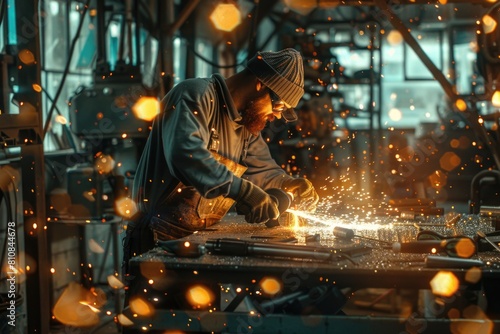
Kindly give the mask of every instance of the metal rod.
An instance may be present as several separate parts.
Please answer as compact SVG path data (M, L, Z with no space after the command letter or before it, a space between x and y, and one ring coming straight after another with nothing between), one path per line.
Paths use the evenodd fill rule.
M275 256L297 258L305 258L319 260L329 260L341 255L343 251L330 248L322 247L314 247L301 245L279 244L256 242L250 242L237 239L225 239L208 240L205 246L207 250L215 254L241 256L249 256L254 255L259 256Z
M480 231L477 231L477 235L482 238L484 239L492 246L498 251L500 252L500 247L493 242L486 236L484 232Z
M179 14L177 20L171 24L169 28L166 32L167 36L173 36L173 35L182 25L188 18L194 10L198 4L199 4L200 0L191 0L190 2L185 5Z

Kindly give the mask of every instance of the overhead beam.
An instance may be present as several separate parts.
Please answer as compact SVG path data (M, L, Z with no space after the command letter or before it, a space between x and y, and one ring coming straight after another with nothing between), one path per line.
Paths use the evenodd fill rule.
M395 28L400 32L405 41L413 50L419 58L429 70L435 79L439 82L450 101L455 101L457 96L454 88L445 76L427 55L420 45L416 40L402 21L394 12L387 2L382 0L375 0L376 6L381 9L378 16L388 20L392 25Z
M173 35L182 25L187 20L198 4L199 4L200 0L192 0L184 6L181 11L176 21L175 21L171 24L166 32L168 36L173 36Z

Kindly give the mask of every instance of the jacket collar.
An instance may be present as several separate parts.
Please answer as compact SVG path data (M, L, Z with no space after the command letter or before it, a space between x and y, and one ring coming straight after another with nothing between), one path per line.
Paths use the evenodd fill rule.
M237 122L241 121L241 116L236 107L232 98L230 94L224 78L220 74L216 73L212 75L216 84L216 89L224 108L227 110L228 114L232 121Z

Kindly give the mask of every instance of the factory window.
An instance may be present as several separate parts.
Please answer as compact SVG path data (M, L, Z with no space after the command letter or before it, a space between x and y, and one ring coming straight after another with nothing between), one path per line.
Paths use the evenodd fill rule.
M41 24L41 32L43 107L45 119L50 116L50 124L44 142L45 151L50 151L73 147L79 143L71 132L69 111L71 98L84 88L92 88L102 75L112 73L115 78L121 75L125 78L133 77L136 72L141 73L142 83L148 87L157 86L159 81L157 69L158 41L144 27L136 31L137 24L126 20L122 12L109 10L104 12L104 24L100 24L98 9L90 6L86 12L81 2L73 1L51 0L41 4L44 15ZM177 73L182 73L182 62L175 62L181 64L175 68ZM127 81L114 80L118 83L110 85L115 86ZM179 44L173 55L178 58ZM130 85L138 84L132 81ZM120 7L116 3L115 8ZM80 27L82 16L83 21Z
M76 34L82 11L81 4L77 2L55 1L43 2L45 15L42 22L41 31L42 69L41 78L42 76L44 121L52 108L53 112L44 143L44 150L51 151L67 148L71 148L75 145L68 124L68 100L79 86L83 85L87 86L92 83L92 67L95 54L95 24L89 15L85 16L83 25L90 28L81 30L76 42L70 67L65 75L65 67L69 57L70 45ZM65 80L55 106L53 103L64 76Z
M382 123L383 127L407 128L409 127L416 128L417 134L427 127L439 121L438 111L448 113L447 98L441 86L409 45L402 41L398 43L390 43L384 38L382 48L382 56L383 60L382 97L383 103L381 111ZM413 31L413 36L425 53L441 72L452 82L450 66L451 61L449 41L447 37L441 33L433 31ZM456 40L452 46L455 56L455 70L458 93L468 93L473 73L475 54L470 46L475 40L475 34L467 32L461 33L461 40Z

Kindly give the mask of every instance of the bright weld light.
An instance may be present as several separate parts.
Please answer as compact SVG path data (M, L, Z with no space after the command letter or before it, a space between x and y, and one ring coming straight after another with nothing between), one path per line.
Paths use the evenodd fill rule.
M300 217L306 219L310 222L318 223L326 226L335 227L339 227L350 228L354 227L352 221L348 223L344 223L342 219L338 218L333 219L331 218L323 217L308 213L304 211L290 209L286 211ZM368 230L375 231L381 228L386 228L389 226L386 224L384 225L371 222L372 223L363 223L358 221L355 225L357 229L364 230Z

